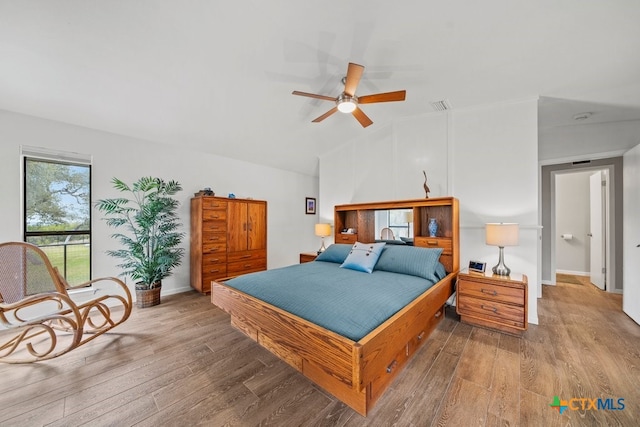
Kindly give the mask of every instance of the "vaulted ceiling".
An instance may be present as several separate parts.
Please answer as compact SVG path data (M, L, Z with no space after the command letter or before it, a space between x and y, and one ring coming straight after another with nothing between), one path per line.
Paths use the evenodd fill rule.
M317 174L317 155L400 118L435 113L431 103L447 99L454 109L538 96L561 101L549 103L549 112L541 114L542 125L557 126L567 122L586 105L598 105L602 121L640 120L640 4L637 0L451 1L389 1L373 0L309 2L293 0L249 1L166 0L156 1L0 0L0 108L147 140L191 148L307 174ZM291 96L293 90L337 96L340 92L348 61L366 66L357 95L407 89L407 101L362 106L375 124L363 129L351 115L336 114L318 124L310 121L332 107L331 102Z

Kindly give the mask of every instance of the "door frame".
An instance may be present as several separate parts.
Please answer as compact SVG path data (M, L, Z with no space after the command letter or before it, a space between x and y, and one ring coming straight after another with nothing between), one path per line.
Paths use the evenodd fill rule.
M607 233L609 243L608 247L607 272L608 288L610 292L622 293L623 287L622 261L623 247L622 207L623 197L622 173L623 157L616 157L545 165L541 165L540 178L541 182L540 189L540 214L542 227L541 244L541 283L549 285L555 284L556 252L555 241L552 237L556 235L555 216L555 174L561 172L597 170L607 169L609 176L609 193L608 197L609 211ZM541 290L538 296L541 297Z

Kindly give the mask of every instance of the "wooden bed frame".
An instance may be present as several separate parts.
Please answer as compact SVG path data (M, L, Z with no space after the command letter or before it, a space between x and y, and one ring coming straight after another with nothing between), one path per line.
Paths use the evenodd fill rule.
M422 233L427 230L426 223L435 211L447 228L441 231L443 237L436 238L436 246L446 246L441 259L448 272L447 276L359 341L351 340L235 289L228 287L222 282L212 282L211 297L212 303L229 313L233 325L360 414L364 417L444 316L444 304L453 292L459 266L459 237L458 204L455 198L442 198L366 204L336 206L336 227L341 224L339 216L353 209L359 211L358 221L365 219L376 210L414 208L414 235L416 243L424 242L424 246L434 246L434 242ZM375 237L358 231L358 241L373 241ZM449 219L443 217L446 211Z

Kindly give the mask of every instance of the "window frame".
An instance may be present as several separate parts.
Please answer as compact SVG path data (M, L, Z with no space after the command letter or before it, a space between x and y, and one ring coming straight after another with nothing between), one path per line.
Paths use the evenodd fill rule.
M22 238L24 242L28 242L28 237L58 236L89 235L88 282L93 278L93 251L92 202L92 165L90 161L85 161L82 159L70 159L62 153L59 155L40 155L32 150L26 150L22 149L22 190L21 194L22 200ZM89 187L88 208L88 229L78 230L52 231L28 231L27 218L27 163L29 161L71 166L84 167L88 169L89 178L88 189ZM63 270L59 273L66 279L66 263Z

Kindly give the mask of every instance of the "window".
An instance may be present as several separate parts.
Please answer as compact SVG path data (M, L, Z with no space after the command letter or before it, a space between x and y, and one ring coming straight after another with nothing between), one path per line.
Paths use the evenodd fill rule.
M80 161L70 161L63 156L33 157L23 147L24 169L23 199L24 203L24 241L35 244L44 250L52 263L65 278L70 285L76 285L91 280L91 165Z

